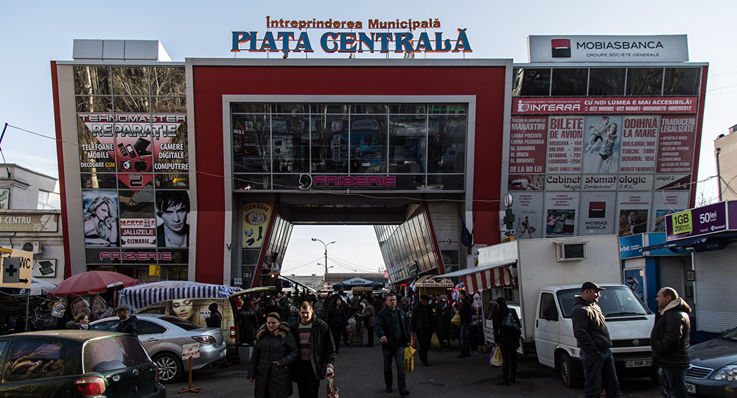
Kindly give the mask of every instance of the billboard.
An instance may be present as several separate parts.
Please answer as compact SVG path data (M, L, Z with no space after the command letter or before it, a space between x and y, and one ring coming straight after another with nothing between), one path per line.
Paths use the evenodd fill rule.
M687 35L619 36L604 36L562 35L552 36L530 35L528 39L530 62L554 62L558 63L571 62L679 62L688 61Z

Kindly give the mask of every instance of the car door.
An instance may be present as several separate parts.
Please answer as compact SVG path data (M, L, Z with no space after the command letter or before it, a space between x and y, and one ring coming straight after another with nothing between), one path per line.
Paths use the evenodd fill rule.
M559 316L553 293L549 292L541 292L539 299L537 316L535 326L535 344L537 357L540 363L551 367L555 366L555 360L554 353L558 344L559 330Z
M3 363L0 369L2 373L2 382L0 386L0 396L5 398L53 396L61 391L61 396L70 396L74 393L74 389L71 376L64 375L74 368L67 363L67 354L73 354L71 350L61 341L45 338L17 337L0 343L0 349L7 351L3 356Z
M166 328L152 321L139 318L138 323L139 334L138 336L139 340L148 354L151 356L157 351L157 348L163 338L163 335L166 330Z

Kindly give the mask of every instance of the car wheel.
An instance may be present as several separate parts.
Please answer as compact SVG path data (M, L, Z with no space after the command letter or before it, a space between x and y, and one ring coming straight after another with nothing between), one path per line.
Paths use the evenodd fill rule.
M168 353L161 353L154 356L154 361L158 369L159 375L159 380L163 383L170 383L178 381L182 375L183 371L183 366L181 362L174 354Z
M571 388L578 386L580 381L575 369L574 368L574 364L572 358L566 353L562 353L559 357L558 363L558 367L559 373L563 382L566 387Z

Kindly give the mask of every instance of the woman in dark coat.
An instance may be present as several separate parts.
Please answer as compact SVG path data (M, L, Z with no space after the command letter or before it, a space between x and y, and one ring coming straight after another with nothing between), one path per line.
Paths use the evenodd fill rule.
M338 296L333 303L328 309L327 314L327 322L330 327L331 332L335 345L335 350L336 354L339 354L341 336L345 333L345 329L348 323L348 316L347 307L341 298Z
M238 315L239 329L239 336L241 342L249 345L253 345L256 336L256 332L258 328L259 318L257 311L251 300L247 300L241 308Z
M293 392L290 372L288 367L297 357L297 343L287 324L281 322L279 314L271 312L267 316L266 323L260 327L256 335L256 342L249 366L247 377L251 382L255 382L255 398L281 398L290 396Z
M517 355L516 351L519 346L521 333L519 327L521 325L517 313L508 307L503 297L497 297L497 305L492 314L493 328L495 340L501 351L503 362L502 368L503 372L503 379L496 384L503 385L509 385L510 383L515 383L517 367ZM517 328L504 325L504 320L510 313L517 326Z

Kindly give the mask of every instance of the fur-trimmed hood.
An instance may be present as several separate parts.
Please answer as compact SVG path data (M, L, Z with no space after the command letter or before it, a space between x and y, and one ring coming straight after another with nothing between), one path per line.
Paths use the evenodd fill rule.
M281 338L285 338L290 330L289 326L286 322L282 322L279 326L273 333L276 337ZM263 324L258 330L256 334L256 339L259 339L268 334L269 332L265 324Z

